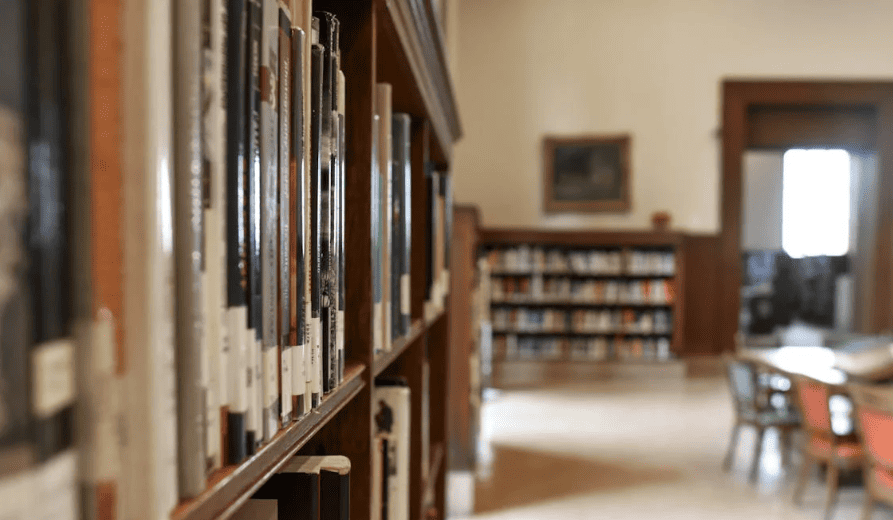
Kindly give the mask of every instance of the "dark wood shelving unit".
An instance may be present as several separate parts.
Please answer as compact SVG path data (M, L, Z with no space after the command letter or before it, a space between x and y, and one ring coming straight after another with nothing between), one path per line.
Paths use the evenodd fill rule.
M491 250L525 246L565 252L598 250L622 253L624 265L613 274L603 270L571 268L550 269L541 265L532 268L514 269L494 265L492 272L487 272L492 284L499 284L510 278L564 278L576 281L589 280L601 282L614 281L624 284L650 280L660 280L669 285L669 301L607 302L584 298L516 295L507 294L497 299L489 297L489 309L513 312L518 308L557 309L568 312L579 310L601 310L647 312L652 310L672 312L669 331L640 332L623 329L605 331L575 330L568 326L559 330L530 330L501 327L492 329L494 340L492 384L498 387L503 373L518 364L531 364L601 366L624 364L656 365L673 361L680 356L683 347L683 294L684 252L682 235L674 232L637 231L633 232L567 231L552 231L529 229L509 229L481 228L477 241L480 253ZM640 358L608 351L605 358L593 359L573 356L569 343L560 343L560 356L544 355L540 358L524 356L507 358L503 349L496 345L495 338L507 336L568 339L603 338L616 341L662 339L670 339L669 355L660 359L653 359L639 350ZM665 252L674 254L674 263L672 273L659 267L641 273L639 269L631 271L625 263L627 255L633 252Z
M424 317L425 267L430 260L425 246L427 229L425 166L429 161L448 172L454 143L461 137L461 127L438 22L429 0L295 0L295 11L304 14L292 22L306 28L312 12L329 11L341 21L341 66L346 78L346 124L345 287L345 342L348 368L342 385L324 398L320 408L286 428L245 462L219 470L209 481L206 491L197 498L183 502L171 513L171 520L205 520L230 518L293 455L337 454L347 456L351 462L350 517L355 520L370 519L372 498L372 426L374 381L378 375L398 376L408 380L412 402L411 433L410 518L421 518L423 491L434 485L434 506L444 518L446 467L442 462L447 441L448 329L448 310L426 321ZM377 83L391 83L393 91L393 111L409 113L413 122L411 197L411 331L395 342L389 352L376 356L373 350L371 236L371 214L374 98ZM422 441L422 367L426 361L429 366L430 438ZM419 464L423 443L432 446L432 460L439 461L427 482L423 483Z

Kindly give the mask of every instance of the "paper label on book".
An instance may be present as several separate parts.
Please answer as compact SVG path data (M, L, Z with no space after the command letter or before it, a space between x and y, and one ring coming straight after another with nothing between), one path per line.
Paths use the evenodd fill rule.
M48 418L72 403L75 395L74 352L74 346L72 341L67 338L44 343L31 353L33 378L32 397L33 412L40 418Z
M298 345L291 348L292 366L292 395L304 395L305 391L306 378L305 371L305 345ZM302 413L302 410L293 410L297 413Z
M322 390L322 381L321 342L322 334L320 318L312 318L312 340L311 367L312 371L311 375L312 389L312 393L321 394Z
M400 276L400 300L401 313L408 316L411 312L410 307L410 277L407 273Z
M345 361L345 314L343 310L338 310L336 314L336 337L337 359L337 380L339 385L343 378L343 372Z
M83 455L85 471L90 482L95 482L114 479L118 473L121 441L118 435L119 416L121 412L119 380L116 373L115 352L115 331L113 317L108 309L99 309L97 318L92 325L91 338L91 358L92 364L88 394L83 401L79 400L79 406L87 407L88 425L84 427L90 429L86 433L90 438Z
M247 407L248 394L247 383L245 376L247 349L245 342L247 314L247 309L244 307L230 308L227 313L229 346L231 350L230 363L228 371L230 401L229 405L233 413L244 413Z
M293 393L292 388L292 361L293 351L296 347L290 346L282 348L281 359L280 388L281 415L285 418L291 414L292 410L292 398Z
M35 518L34 513L36 493L35 485L36 471L31 467L6 476L0 480L0 519L7 520L31 520Z
M77 505L78 488L77 483L77 456L75 450L68 450L49 459L35 470L36 477L34 481L36 501L34 509L30 518L37 520L76 520L80 517Z
M382 304L378 302L373 304L372 324L373 352L377 353L382 351L382 344L383 336L381 328L382 326Z

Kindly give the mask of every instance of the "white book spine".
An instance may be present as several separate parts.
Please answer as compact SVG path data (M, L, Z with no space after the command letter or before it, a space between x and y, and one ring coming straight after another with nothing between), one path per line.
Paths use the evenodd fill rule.
M4 520L33 520L36 501L36 480L38 476L36 468L28 468L0 479L0 517Z
M34 507L27 518L37 520L78 520L78 498L77 471L78 457L76 449L70 449L53 456L36 468L33 482L34 488Z
M314 349L314 327L313 320L310 313L312 306L308 303L305 309L305 316L307 320L305 327L304 367L305 377L305 414L313 407L313 371L314 365L313 361Z
M245 420L246 427L246 431L255 435L255 441L260 431L261 424L258 418L259 413L258 409L258 390L259 382L257 378L257 368L258 346L255 329L249 328L245 337L245 376L247 404Z
M178 500L176 412L176 376L174 360L174 299L172 177L173 122L172 105L173 35L172 4L171 0L158 0L151 2L124 2L124 43L122 98L124 125L124 171L130 172L124 183L124 323L126 352L124 450L122 457L123 512L127 520L168 520Z

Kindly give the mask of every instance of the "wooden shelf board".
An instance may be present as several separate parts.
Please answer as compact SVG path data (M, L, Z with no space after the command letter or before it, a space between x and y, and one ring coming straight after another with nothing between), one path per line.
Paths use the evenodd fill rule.
M379 375L398 358L402 355L405 350L426 330L422 320L416 320L412 325L409 332L406 336L399 338L393 342L390 350L380 354L374 359L372 372L373 378Z
M440 319L446 315L445 309L442 309L429 318L425 320L425 324L427 328L429 328Z
M599 302L583 300L578 300L526 299L491 299L491 306L510 305L547 306L580 307L641 308L669 308L673 307L674 303L615 303Z
M182 502L171 514L171 520L198 520L227 519L237 512L260 486L273 475L311 438L366 386L361 376L366 366L359 364L346 367L343 384L324 398L318 408L305 417L282 430L256 453L241 464L227 467L216 472L209 480L208 489L199 497Z
M568 364L618 366L645 365L649 366L674 364L680 361L678 358L674 357L664 360L624 360L614 359L600 360L578 359L563 358L553 359L517 359L495 358L492 362L502 364L519 364L523 363L548 364Z
M663 333L649 333L621 331L594 332L572 331L528 331L501 329L493 329L491 334L496 335L540 336L574 336L613 337L619 336L638 337L665 337L669 338L673 335L672 331Z
M591 273L576 271L539 271L525 270L521 271L501 270L489 272L492 277L522 277L540 275L547 277L589 278L596 279L671 279L677 276L675 273L671 274L665 273L620 273L616 274L600 273Z

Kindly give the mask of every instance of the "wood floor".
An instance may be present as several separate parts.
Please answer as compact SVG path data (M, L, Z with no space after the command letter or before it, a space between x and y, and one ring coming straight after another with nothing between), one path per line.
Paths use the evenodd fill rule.
M791 504L792 484L800 457L794 457L794 469L781 470L777 436L767 435L759 483L753 486L746 481L755 437L751 431L742 432L733 471L725 474L720 466L729 436L732 412L724 378L700 378L696 379L630 380L558 389L503 392L484 407L482 463L474 490L475 513L470 516L452 516L453 520L488 519L536 520L617 519L821 519L824 489L817 473L807 489L803 508ZM857 484L843 487L835 520L859 519L863 492ZM877 510L874 519L893 518L890 510ZM454 499L465 499L460 488L451 488Z

